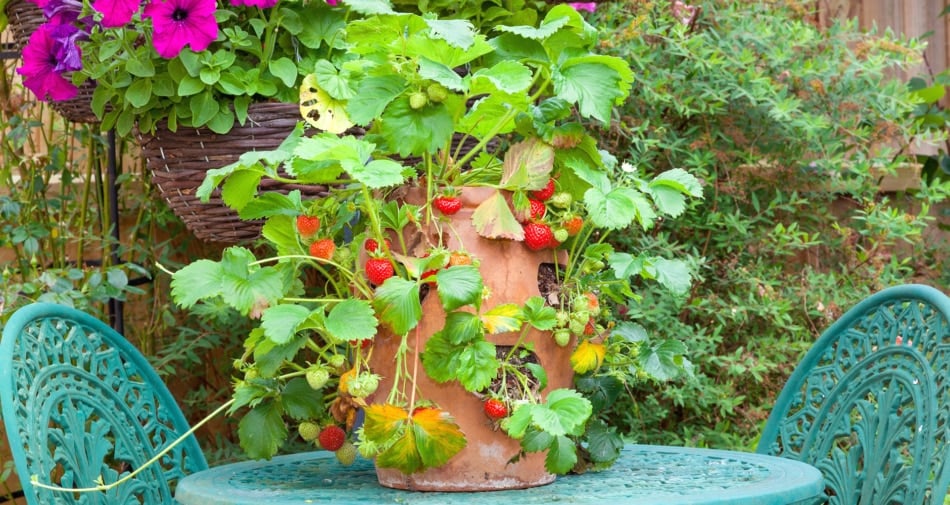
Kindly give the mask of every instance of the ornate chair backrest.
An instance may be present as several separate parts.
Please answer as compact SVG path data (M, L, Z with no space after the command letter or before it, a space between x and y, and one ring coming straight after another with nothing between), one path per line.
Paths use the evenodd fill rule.
M950 299L938 290L922 285L905 285L886 289L867 298L842 316L818 340L796 368L778 398L759 442L758 452L805 461L819 468L825 477L827 499L831 505L943 505L950 478L950 468L947 464L950 418Z
M24 307L13 314L4 328L0 345L0 397L3 419L17 471L29 505L68 504L173 504L173 486L185 474L207 468L207 463L195 438L191 436L133 478L109 490L80 493L46 489L30 482L67 488L87 488L112 483L142 466L188 430L188 423L167 388L146 360L130 343L104 323L81 311L54 304L37 303Z

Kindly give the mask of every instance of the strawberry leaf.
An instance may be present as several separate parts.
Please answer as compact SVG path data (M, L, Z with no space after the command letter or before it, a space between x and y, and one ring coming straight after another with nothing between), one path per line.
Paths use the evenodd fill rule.
M551 329L557 324L556 314L556 310L552 307L545 305L543 298L539 296L533 296L525 302L523 315L526 321L538 330L546 331Z
M519 62L513 61L502 61L488 68L480 69L473 73L471 79L471 89L473 94L489 94L496 92L515 94L528 90L534 80L530 68Z
M532 421L535 426L556 436L567 435L579 435L583 432L583 428L592 412L592 407L590 402L576 391L568 389L558 389L550 392L544 404L536 405L531 414Z
M673 293L682 295L688 292L692 283L692 279L691 272L688 265L684 260L668 259L658 257L651 260L652 265L648 266L646 270L652 274L660 284L668 289Z
M505 199L500 192L496 191L480 204L473 213L472 222L478 234L486 238L499 239L523 240L524 236L523 229L520 223L516 220Z
M422 310L419 298L419 285L415 282L398 277L391 277L376 289L375 296L372 302L380 321L386 324L398 335L404 335L417 326L422 316Z
M256 459L269 459L274 456L287 437L288 431L282 417L282 411L280 403L275 401L269 401L259 404L244 415L239 424L238 433L240 444L249 458Z
M468 305L479 306L481 301L484 288L482 277L477 267L473 265L458 265L445 269L439 270L436 275L437 282L439 287L438 292L439 298L443 307L447 312Z
M282 403L284 411L291 417L298 420L316 419L321 417L325 412L323 397L321 392L310 387L306 380L298 377L289 381L284 387L280 394L280 399Z
M379 117L388 105L407 88L407 83L403 77L395 75L385 75L368 77L360 81L356 96L349 100L347 104L347 111L355 123L362 125L370 124L374 118Z
M683 373L684 369L690 367L684 356L687 351L686 346L680 341L668 339L652 346L644 345L640 346L639 359L641 363L641 369L648 374L658 380L665 381L672 379Z
M279 344L284 344L290 341L296 333L299 325L310 316L310 310L300 305L290 304L282 304L268 307L263 313L261 320L261 327L264 331L265 336L274 343Z
M377 455L376 464L382 468L394 468L406 473L414 473L428 468L440 466L466 446L466 441L463 433L448 413L434 408L420 409L410 418L406 411L391 405L372 405L367 407L363 434L370 440L385 448Z
M406 180L403 174L404 168L400 163L386 159L375 159L364 165L364 164L352 161L341 163L344 169L351 177L372 190L401 184Z
M410 106L408 97L403 96L392 102L383 114L379 126L380 132L390 146L397 146L398 154L403 157L417 156L427 153L434 153L441 147L448 144L455 129L455 125L451 115L443 104L434 105L430 104L419 109L414 109Z
M428 340L422 357L426 373L434 380L438 382L446 382L457 379L468 391L478 391L488 387L496 376L500 365L497 359L495 346L481 337L458 344L452 342L455 338L450 329L446 329L436 333Z
M412 427L420 457L425 468L431 468L441 466L466 446L466 439L460 428L448 413L440 409L429 408L417 410L412 416Z
M580 113L583 117L596 119L604 123L608 123L614 106L620 104L629 93L633 80L633 74L628 64L621 59L613 56L599 55L590 55L567 59L556 68L553 77L554 88L558 97L577 105Z
M608 464L616 460L620 456L624 443L622 436L618 434L615 428L608 426L602 419L595 419L589 424L587 432L587 451L592 461L596 463Z
M577 462L576 445L572 440L565 436L555 437L548 449L545 459L545 467L549 472L557 474L565 474L571 470Z
M368 300L346 299L335 305L329 312L326 319L326 330L335 339L341 342L355 340L363 340L372 339L376 334L378 322L373 309Z
M584 194L584 202L588 209L588 215L595 226L615 230L627 228L636 220L640 223L645 230L651 228L656 217L654 210L644 195L638 191L631 188L623 187L615 188L605 193L600 188L592 187Z

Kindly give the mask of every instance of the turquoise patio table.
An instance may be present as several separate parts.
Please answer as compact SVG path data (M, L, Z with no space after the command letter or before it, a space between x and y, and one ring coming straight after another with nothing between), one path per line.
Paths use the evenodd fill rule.
M824 485L820 472L810 465L793 460L751 453L706 449L642 445L628 445L613 468L605 471L559 477L554 483L530 489L467 493L415 492L385 488L378 485L372 461L360 459L350 467L341 466L330 451L320 451L275 457L269 461L249 461L219 466L187 476L177 485L176 500L184 505L297 505L318 503L351 504L369 503L497 505L510 503L521 505L550 503L668 505L686 504L705 505L784 505L813 503L823 495Z

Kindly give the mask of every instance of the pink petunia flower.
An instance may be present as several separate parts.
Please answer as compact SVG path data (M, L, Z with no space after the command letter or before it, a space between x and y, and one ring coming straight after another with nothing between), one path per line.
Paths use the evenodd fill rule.
M275 6L279 0L231 0L231 4L237 6L250 6L262 8L269 8Z
M585 11L593 13L596 9L596 2L576 2L572 3L569 3L569 5L578 11Z
M46 101L51 99L57 101L68 100L73 98L77 95L78 89L71 81L56 71L60 56L61 46L55 38L53 33L55 26L44 24L34 30L22 52L23 64L15 70L24 77L23 84L29 89L41 100Z
M120 27L130 22L135 12L139 10L141 6L140 0L94 0L92 7L97 11L103 14L101 24L105 27Z
M175 58L187 44L195 53L206 49L218 36L218 26L214 16L216 5L215 0L152 0L145 8L143 16L152 19L153 29L153 44L158 54L165 58Z

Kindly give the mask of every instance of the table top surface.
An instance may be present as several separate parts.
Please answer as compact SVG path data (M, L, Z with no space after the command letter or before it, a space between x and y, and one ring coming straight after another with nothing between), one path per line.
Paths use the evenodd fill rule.
M725 505L782 505L807 503L823 493L824 487L821 474L815 467L797 461L751 453L706 449L640 445L628 445L617 462L609 470L558 477L552 484L528 489L467 493L416 492L385 488L378 484L372 462L361 458L349 467L341 466L330 451L320 451L275 457L268 461L249 461L218 466L186 477L177 485L176 500L183 505L263 505L303 504L329 502L338 503L474 504L491 503L546 504L550 502L656 505L694 504Z

